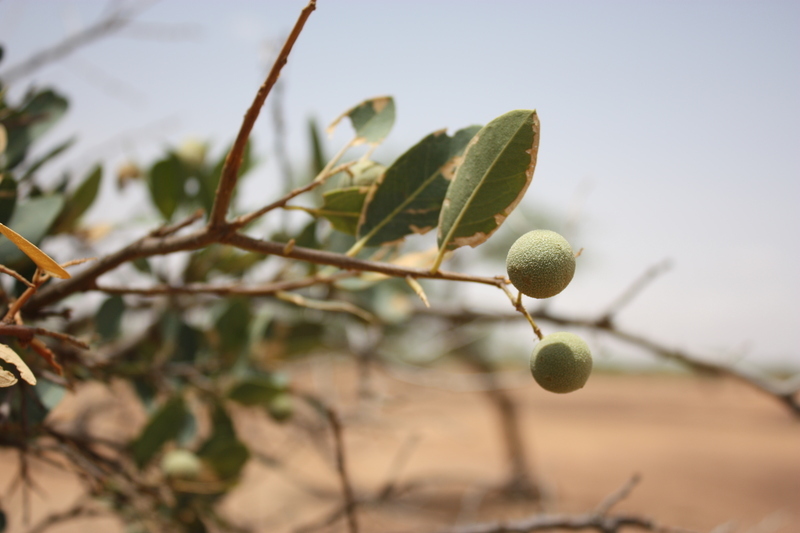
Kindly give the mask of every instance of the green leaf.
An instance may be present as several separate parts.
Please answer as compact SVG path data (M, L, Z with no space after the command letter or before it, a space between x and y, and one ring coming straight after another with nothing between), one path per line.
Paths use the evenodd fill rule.
M38 246L41 241L48 233L54 221L64 206L64 201L62 195L49 195L36 197L24 202L18 202L14 211L7 225L30 242ZM16 269L24 265L27 257L17 246L7 239L1 239L0 244L0 264Z
M212 414L212 433L208 440L200 448L197 455L211 466L221 479L230 480L237 477L249 458L249 449L237 439L235 429L231 420L224 408L221 404L216 404Z
M73 137L58 145L37 159L26 168L25 173L21 176L19 181L23 182L29 179L45 164L59 155L73 145L77 139Z
M19 110L15 114L3 119L8 133L8 145L6 149L6 168L10 170L23 161L31 144L42 136L58 122L67 110L68 104L66 99L51 90L45 90L29 97Z
M313 176L317 176L324 168L327 160L325 156L318 125L315 119L311 119L309 122L309 131L312 153L311 169Z
M359 218L370 187L365 187L353 186L329 191L323 194L323 205L319 210L315 210L314 213L324 217L331 222L332 226L337 230L350 235L355 235Z
M65 208L59 216L55 226L55 232L64 232L72 230L79 219L91 206L95 200L99 191L103 171L101 165L97 164L85 179L66 202Z
M114 339L119 335L122 317L125 310L125 305L122 296L114 295L105 300L98 310L95 316L95 326L96 330L104 342L108 342Z
M62 386L49 381L45 379L38 382L35 388L37 394L43 406L49 411L56 407L62 400L66 393L66 388Z
M395 119L395 106L393 98L388 96L384 96L367 100L348 110L335 120L327 129L328 133L332 132L342 119L349 117L357 136L352 143L353 146L365 143L376 145L383 141L391 130Z
M139 468L146 465L165 443L178 437L183 430L185 425L190 422L190 414L182 397L178 396L170 399L156 412L152 416L138 437L131 445L131 451L134 459Z
M178 362L194 362L205 346L205 337L201 331L181 321L177 333L175 350L171 360Z
M224 354L231 355L237 355L241 350L247 346L249 338L249 325L252 315L248 299L242 298L234 298L225 302L224 310L216 321L215 328L219 336L220 349Z
M185 194L184 189L186 178L185 171L181 162L174 154L170 154L167 158L155 163L148 174L148 183L152 200L165 219L169 220L172 216Z
M532 179L538 151L540 127L536 111L526 110L516 110L496 118L478 132L467 147L464 158L448 188L439 220L438 244L440 251L433 270L437 270L445 252L467 244L474 247L485 241L502 223L520 201Z
M5 175L0 182L0 224L7 224L14 212L17 200L17 182L9 175Z
M257 405L267 407L274 397L278 394L284 392L285 388L280 386L275 380L264 376L259 376L240 381L232 387L228 393L228 397L232 400L246 406L252 406Z
M377 185L371 189L359 222L358 237L362 246L375 246L400 240L412 233L425 233L437 225L442 204L454 171L468 143L480 128L476 126L458 131L451 139L444 130L432 133L403 154L378 178Z

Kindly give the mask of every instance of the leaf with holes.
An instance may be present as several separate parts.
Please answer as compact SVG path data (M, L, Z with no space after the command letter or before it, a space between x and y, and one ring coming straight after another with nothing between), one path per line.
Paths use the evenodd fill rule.
M28 366L14 350L5 344L0 344L0 359L16 367L22 379L31 385L35 385L37 381L35 376ZM6 387L14 384L18 381L10 372L0 369L0 387Z
M356 133L356 137L352 143L353 146L366 143L376 145L382 142L391 130L395 119L395 106L393 98L388 96L384 96L367 100L350 109L333 121L327 129L327 133L331 134L339 123L346 117L350 118L351 122Z
M520 201L532 179L537 157L540 132L539 121L535 110L515 110L494 119L474 136L465 152L464 159L448 188L440 216L438 237L439 253L433 271L437 270L446 252L467 245L474 247L486 241L499 227Z

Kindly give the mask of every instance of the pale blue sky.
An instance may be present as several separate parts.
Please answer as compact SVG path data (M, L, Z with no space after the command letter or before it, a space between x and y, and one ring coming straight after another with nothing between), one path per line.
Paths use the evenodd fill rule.
M800 366L800 213L800 3L793 1L365 1L320 0L283 74L289 148L296 159L306 154L305 121L313 114L324 124L366 97L392 93L398 106L398 120L383 154L397 154L433 130L484 123L513 108L537 108L543 125L539 163L523 210L542 205L564 217L583 193L580 228L572 244L586 249L573 285L553 302L554 309L588 315L601 309L647 266L669 257L675 266L620 316L621 325L725 360L743 356L753 364L787 362ZM266 48L288 32L304 3L296 0L227 2L162 0L146 11L139 20L172 25L178 37L188 28L188 37L166 42L132 38L129 29L98 43L14 86L12 95L21 93L31 81L53 84L68 94L73 105L67 120L48 138L51 143L77 132L81 142L63 162L78 170L100 157L117 164L126 156L146 161L164 145L176 144L189 135L214 140L217 148L231 140L264 73ZM0 74L22 57L94 21L106 4L94 1L0 0L0 40L7 50ZM254 204L271 198L275 169L266 164L252 179L247 192ZM136 194L115 199L110 181L104 197L121 214L137 208ZM266 115L253 133L262 153L272 146L272 130ZM331 151L346 137L341 131L328 146ZM91 215L94 221L111 216L100 208Z

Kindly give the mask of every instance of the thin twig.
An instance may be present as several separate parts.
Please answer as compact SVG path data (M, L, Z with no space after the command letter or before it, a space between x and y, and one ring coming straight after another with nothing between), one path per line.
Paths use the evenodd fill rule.
M553 314L545 309L529 313L534 318L560 325L596 329L630 344L644 348L658 357L679 363L697 372L706 374L731 377L751 387L776 399L790 410L794 416L800 417L800 387L790 382L785 384L722 364L706 361L700 356L671 348L642 336L622 330L612 324L600 322L596 319L584 319ZM429 309L421 308L415 311L419 314L435 315L450 320L469 320L502 321L522 318L518 313L485 313L468 310L449 311L440 309Z
M649 268L622 293L616 300L611 303L598 321L604 323L610 323L618 312L627 305L651 283L658 277L669 270L671 267L671 260L665 259Z
M108 513L108 511L102 511L98 509L89 508L85 503L79 503L66 510L50 514L43 518L40 522L26 532L29 533L41 533L53 526L59 523L78 518L100 516Z
M237 295L254 296L270 296L282 291L294 290L320 284L328 284L351 277L356 276L360 273L353 271L341 271L329 276L312 276L296 280L289 280L270 283L262 285L246 286L239 284L225 284L192 283L185 285L157 285L152 287L140 288L118 286L96 285L93 290L99 291L109 294L151 296L187 294L209 294L219 296Z
M245 148L253 127L263 105L272 88L278 80L281 70L288 61L288 57L307 20L316 7L316 0L311 0L301 12L296 23L274 63L266 79L258 91L251 106L247 112L235 141L225 161L209 219L209 226L216 228L223 226L236 184Z
M500 286L514 306L516 310L524 316L531 326L536 336L539 340L543 340L543 334L538 326L522 303L522 293L520 292L515 297L509 288L504 284Z
M342 487L343 494L345 502L345 508L349 526L350 533L358 533L358 525L356 513L356 501L348 474L342 434L342 425L338 415L335 410L327 406L324 406L325 413L331 426L333 432L335 447L337 469Z
M394 277L403 277L410 276L414 278L437 279L471 282L501 287L507 283L504 277L484 277L444 271L433 273L428 269L404 267L388 263L364 260L345 256L341 254L301 247L296 247L286 252L284 244L261 240L237 233L224 236L223 242L244 250L271 255L275 255L313 263L334 266L344 270L359 270L379 273Z
M238 229L245 226L254 220L277 208L284 208L289 201L298 196L314 189L324 184L328 178L352 166L356 162L349 162L338 166L333 169L320 174L319 176L306 185L293 190L274 202L254 212L237 217L228 224L228 227L232 229Z
M625 485L604 499L595 509L595 513L599 515L605 515L618 503L627 498L634 488L638 485L641 480L641 476L637 473L632 476Z
M601 533L617 533L626 528L632 528L662 533L690 533L690 530L665 526L659 524L651 518L626 514L614 515L608 514L612 507L627 497L638 482L638 476L635 476L621 488L603 500L593 512L572 515L566 514L537 514L518 520L501 521L488 523L469 524L439 531L438 533L527 533L538 531L558 529L563 530L581 530L588 529L595 530Z
M83 349L90 349L88 344L70 335L63 333L51 331L44 328L36 327L30 327L22 325L0 324L0 336L12 336L23 342L29 342L33 339L34 335L46 336L66 342Z
M0 272L11 276L15 279L29 288L34 287L34 285L20 274L13 270L3 265L0 265Z
M122 28L132 20L140 6L124 10L117 10L76 34L70 36L58 43L34 54L20 63L13 65L6 70L0 76L7 85L11 85L21 78L50 63L56 62L73 53L78 49Z

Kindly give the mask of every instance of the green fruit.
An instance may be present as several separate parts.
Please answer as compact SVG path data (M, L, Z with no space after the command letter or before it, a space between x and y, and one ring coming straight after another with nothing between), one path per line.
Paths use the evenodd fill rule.
M522 293L528 296L541 299L555 296L565 289L572 279L575 271L575 256L568 242L562 236L555 232L547 230L534 230L523 235L513 244L509 250L506 261L508 277L514 286Z
M169 477L184 479L194 479L200 474L202 466L200 459L193 452L183 449L169 450L162 458L161 463L161 470Z
M589 347L579 336L566 332L558 332L546 336L540 341L533 351L530 363L532 374L536 382L546 390L556 393L568 393L582 388L587 381L592 369L592 359Z
M293 413L293 404L291 395L284 393L280 393L271 398L268 404L268 410L273 419L279 422L283 422L291 417Z

